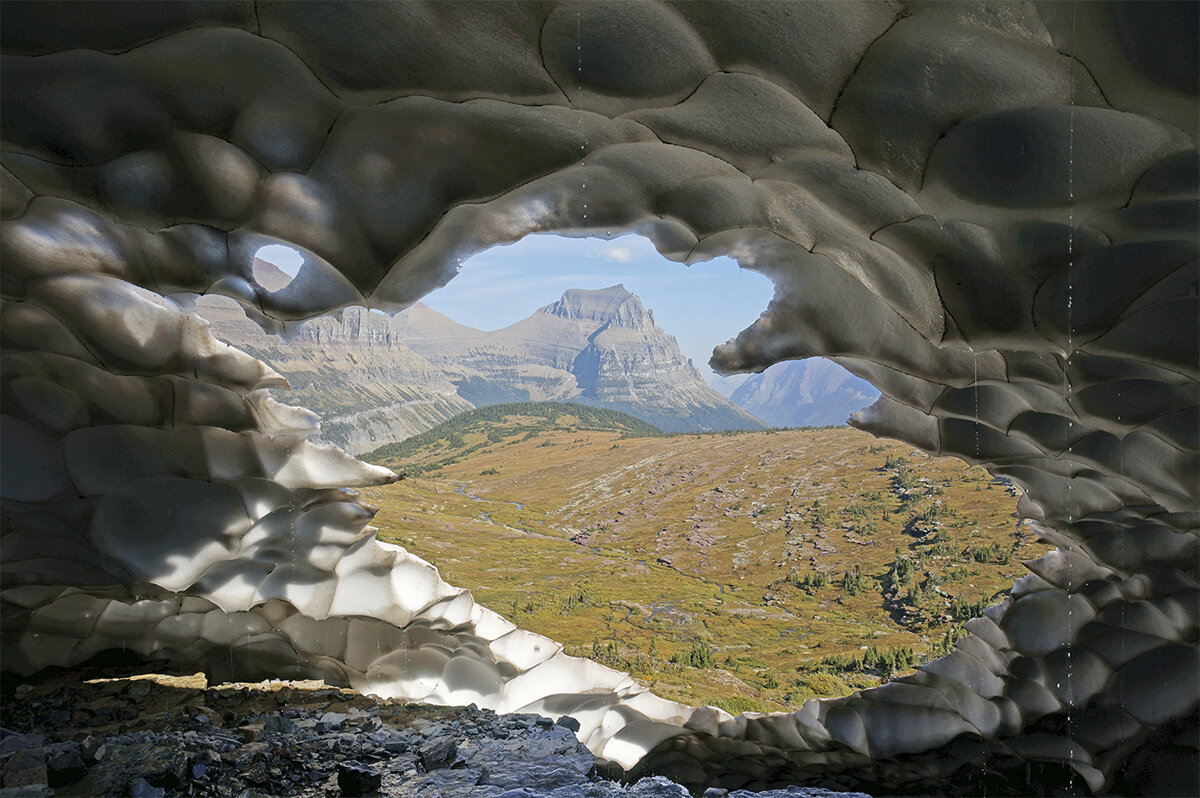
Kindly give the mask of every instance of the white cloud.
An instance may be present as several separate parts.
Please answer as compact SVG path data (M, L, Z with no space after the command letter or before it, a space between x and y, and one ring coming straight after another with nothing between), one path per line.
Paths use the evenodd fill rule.
M632 262L634 255L632 251L628 247L613 246L605 248L602 252L602 257L606 260L621 263L628 263Z

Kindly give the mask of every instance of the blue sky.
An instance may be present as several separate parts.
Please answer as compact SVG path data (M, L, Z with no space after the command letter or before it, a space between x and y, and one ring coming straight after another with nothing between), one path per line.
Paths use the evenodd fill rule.
M254 256L273 264L289 276L295 277L303 261L303 256L296 250L288 246L277 244L272 244L260 248Z
M552 235L532 235L512 245L494 247L463 262L457 278L423 299L430 307L463 324L485 330L496 330L525 318L539 308L556 300L569 288L596 289L621 283L651 309L659 326L677 338L686 357L690 357L705 379L712 377L707 365L713 347L731 338L758 318L773 296L773 284L760 274L739 268L734 260L725 257L688 266L661 257L647 239L631 234L610 240L569 238Z
M448 285L426 296L424 301L434 309L463 324L483 330L497 330L522 319L559 298L565 290L573 288L593 289L622 284L652 310L659 326L676 337L685 356L690 357L702 375L711 381L715 376L707 366L713 348L731 338L756 320L774 295L771 281L757 273L740 269L734 260L724 257L688 266L663 259L646 238L630 234L610 240L533 234L511 245L494 247L463 262L459 274ZM284 245L268 245L257 251L257 256L278 266L285 273L294 277L303 260L297 251Z

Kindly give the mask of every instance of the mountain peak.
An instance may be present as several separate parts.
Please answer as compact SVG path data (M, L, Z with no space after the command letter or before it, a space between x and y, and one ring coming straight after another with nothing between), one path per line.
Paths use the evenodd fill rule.
M630 297L636 297L620 283L601 289L567 289L564 293L564 299L567 295L576 294L599 297L610 297L614 299L626 299Z
M538 313L545 313L569 320L591 322L600 325L611 322L624 326L654 326L653 314L646 310L637 296L630 292L621 283L602 289L567 289L558 301L539 309Z

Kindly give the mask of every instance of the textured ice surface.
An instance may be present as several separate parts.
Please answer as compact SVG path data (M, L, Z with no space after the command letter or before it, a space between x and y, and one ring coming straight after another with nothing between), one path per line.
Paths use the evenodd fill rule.
M1158 752L1194 749L1197 686L1197 69L1195 4L839 3L170 3L7 3L4 8L2 221L4 666L26 672L120 647L242 678L315 676L388 695L577 717L587 746L617 767L734 787L829 777L903 789L1035 766L1070 769L1093 791L1132 779L1150 787L1189 767L1154 766ZM197 293L229 295L268 331L354 304L396 311L450 279L464 256L541 231L610 235L636 230L685 263L725 253L774 280L778 293L759 321L714 354L724 371L760 370L782 359L829 355L884 393L855 423L868 430L984 465L1026 488L1022 509L1057 546L948 656L895 683L782 715L737 717L660 700L612 669L564 655L557 644L515 628L402 549L377 542L350 486L387 483L393 475L305 441L313 416L269 401L261 390L283 382L265 364L214 339L188 307ZM276 291L254 283L253 253L270 242L293 246L305 260L295 280Z

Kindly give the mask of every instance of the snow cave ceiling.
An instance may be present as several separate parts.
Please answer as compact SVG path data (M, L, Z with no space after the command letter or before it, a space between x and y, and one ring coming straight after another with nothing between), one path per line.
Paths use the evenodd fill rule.
M1097 793L1149 773L1166 751L1195 750L1198 667L1197 3L643 2L327 3L4 3L2 135L3 667L25 673L75 663L117 646L245 678L312 676L386 695L577 717L582 740L613 770L662 772L693 784L757 785L838 778L897 790L944 782L967 767L1064 769ZM884 392L856 426L985 466L1025 487L1021 509L1059 549L1030 564L1009 600L972 621L954 653L884 687L809 704L794 714L735 717L654 697L624 674L562 653L560 645L516 628L401 548L377 542L351 487L389 483L391 472L305 441L317 419L265 394L284 382L263 363L214 339L188 303L203 292L233 297L268 330L355 304L397 311L450 279L466 255L537 232L609 235L635 230L679 262L729 255L773 280L777 294L759 320L713 355L724 371L760 370L781 359L828 355ZM296 280L273 294L253 283L252 253L268 242L294 246L306 260Z

